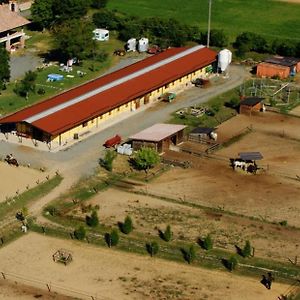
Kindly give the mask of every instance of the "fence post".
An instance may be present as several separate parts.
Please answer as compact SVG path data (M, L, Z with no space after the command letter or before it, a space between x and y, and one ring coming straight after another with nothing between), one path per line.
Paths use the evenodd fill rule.
M4 240L2 236L0 239L1 243L2 246L4 244Z
M6 277L4 273L5 272L1 272L3 279L6 279Z
M48 291L51 292L51 285L50 284L46 284Z

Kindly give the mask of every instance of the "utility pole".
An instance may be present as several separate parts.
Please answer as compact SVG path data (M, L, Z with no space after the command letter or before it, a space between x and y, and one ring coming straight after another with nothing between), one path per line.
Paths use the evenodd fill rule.
M207 48L209 48L210 40L210 33L211 17L211 8L212 0L209 0L209 5L208 20L208 25L207 40Z

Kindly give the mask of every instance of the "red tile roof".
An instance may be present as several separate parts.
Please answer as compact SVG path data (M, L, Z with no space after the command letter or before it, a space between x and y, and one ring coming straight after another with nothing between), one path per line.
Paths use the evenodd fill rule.
M216 60L216 52L207 48L202 48L188 55L173 61L156 69L143 74L136 78L127 81L86 99L76 104L72 105L32 122L32 125L54 136L64 132L84 122L109 111L136 98L154 90L170 82L210 64ZM162 60L173 56L188 49L187 48L172 48L154 56L145 59L122 69L106 75L71 90L22 110L4 118L0 119L0 124L21 122L28 118L55 106L59 105L113 81L152 65Z
M0 3L0 32L4 32L18 27L26 25L30 23L31 22L17 13L10 10L8 5L3 4L1 5Z

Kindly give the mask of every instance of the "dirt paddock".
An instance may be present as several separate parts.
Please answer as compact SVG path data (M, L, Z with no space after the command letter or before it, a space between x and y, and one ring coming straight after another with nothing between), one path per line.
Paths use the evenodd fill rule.
M17 274L21 277L38 279L41 281L50 283L53 288L58 285L71 290L75 289L85 291L101 300L118 299L179 299L183 300L200 299L209 299L213 300L222 299L240 300L243 294L243 299L272 300L286 291L288 287L278 283L274 283L270 291L259 283L260 278L255 279L237 276L233 273L208 270L153 258L116 251L112 249L99 248L76 242L46 237L38 234L30 233L5 247L0 250L1 271ZM73 254L73 262L66 266L53 262L52 255L58 248L65 248L71 250ZM14 299L8 294L11 290L6 290L5 295L1 289L0 299ZM25 295L18 295L18 299L28 299Z
M30 168L24 167L19 166L19 167L12 166L5 163L0 162L0 178L1 176L0 185L0 202L5 201L6 197L16 196L16 191L22 192L26 190L26 186L32 187L36 185L36 180L44 180L46 175L36 170Z

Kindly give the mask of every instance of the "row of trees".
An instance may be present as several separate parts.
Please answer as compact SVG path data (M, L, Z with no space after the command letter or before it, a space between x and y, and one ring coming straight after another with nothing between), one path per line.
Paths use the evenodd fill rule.
M5 88L5 84L8 80L9 82L10 75L9 58L9 54L4 47L0 47L0 90L2 90Z

